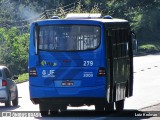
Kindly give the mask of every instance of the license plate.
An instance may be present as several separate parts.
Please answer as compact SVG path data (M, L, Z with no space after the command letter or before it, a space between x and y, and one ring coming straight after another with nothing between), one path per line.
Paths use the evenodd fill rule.
M69 81L64 81L66 82L62 82L61 85L64 86L73 86L75 84L73 82Z

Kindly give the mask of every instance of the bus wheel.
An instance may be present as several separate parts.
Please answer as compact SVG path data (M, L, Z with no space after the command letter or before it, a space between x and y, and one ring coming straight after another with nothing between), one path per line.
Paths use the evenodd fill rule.
M49 108L46 104L42 103L39 104L39 109L42 117L47 117L48 115Z
M61 113L63 111L67 111L67 105L61 105L60 108Z
M104 111L104 105L98 104L95 105L95 110L98 111Z
M57 114L58 114L60 107L59 105L55 104L53 104L50 109L50 115L53 116Z
M124 100L119 100L121 101L116 101L115 103L116 111L123 111L124 107Z
M110 103L107 103L105 107L105 111L112 112L110 111L114 111L114 102Z

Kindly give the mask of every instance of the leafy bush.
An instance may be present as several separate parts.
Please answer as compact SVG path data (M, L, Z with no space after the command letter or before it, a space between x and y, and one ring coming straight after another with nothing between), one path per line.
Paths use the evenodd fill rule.
M139 46L139 52L143 52L147 53L158 52L159 51L159 47L155 46L157 45L151 44L147 44Z
M28 73L23 73L25 74L19 75L17 80L15 80L16 83L20 83L28 81Z

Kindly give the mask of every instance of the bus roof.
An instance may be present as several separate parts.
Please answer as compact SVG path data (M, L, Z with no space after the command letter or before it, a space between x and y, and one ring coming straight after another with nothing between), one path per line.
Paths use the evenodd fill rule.
M117 23L122 24L120 23L124 24L129 22L128 21L123 19L112 18L112 17L108 15L103 17L102 18L101 14L97 14L81 13L77 14L73 13L74 14L69 14L65 17L67 18L61 19L57 16L53 16L53 17L49 19L34 21L40 23L41 25L50 24L54 24L52 23L59 24L91 24L106 23L113 25L113 24Z
M97 19L52 19L38 20L34 22L46 22L59 21L63 22L64 21L78 21L76 22L81 21L96 21L94 22L98 21L96 22L109 23L120 22L124 22L122 23L127 22L129 21L122 19L115 19L117 18L110 19L106 19L101 18Z

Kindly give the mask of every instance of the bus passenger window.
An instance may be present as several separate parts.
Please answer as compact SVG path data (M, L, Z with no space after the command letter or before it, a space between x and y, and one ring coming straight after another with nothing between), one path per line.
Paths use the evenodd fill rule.
M39 38L40 36L39 49L42 50L49 50L53 51L56 50L61 51L65 51L86 50L90 50L95 49L99 46L100 42L100 27L98 26L79 25L53 25L51 26L41 26L40 29L40 33Z

